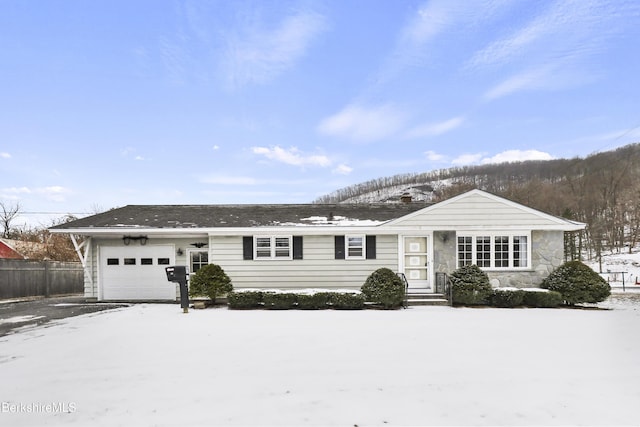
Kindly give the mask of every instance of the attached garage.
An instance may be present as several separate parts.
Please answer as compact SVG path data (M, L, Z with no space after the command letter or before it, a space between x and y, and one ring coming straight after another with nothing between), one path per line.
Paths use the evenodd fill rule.
M174 249L172 245L155 245L143 246L138 245L134 246L114 247L104 246L100 248L100 273L102 289L102 300L176 300L176 283L168 282L165 273L165 267L175 264Z

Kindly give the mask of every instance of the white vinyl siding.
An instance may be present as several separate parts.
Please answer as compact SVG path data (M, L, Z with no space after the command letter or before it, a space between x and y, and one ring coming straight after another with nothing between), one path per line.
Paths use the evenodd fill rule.
M315 287L340 289L344 288L359 289L370 274L378 268L386 267L398 272L398 260L397 235L378 236L376 259L363 259L358 262L345 262L345 260L335 259L334 235L320 235L318 236L304 236L304 259L291 259L274 262L259 262L243 259L243 240L241 236L210 236L211 259L222 267L232 280L234 288L311 288Z
M479 194L472 194L467 197L449 202L448 201L409 215L394 222L393 226L414 228L419 229L426 224L433 228L444 227L451 230L474 227L478 228L483 227L502 228L506 226L514 228L538 228L543 229L550 226L556 226L563 221L507 201L501 201Z

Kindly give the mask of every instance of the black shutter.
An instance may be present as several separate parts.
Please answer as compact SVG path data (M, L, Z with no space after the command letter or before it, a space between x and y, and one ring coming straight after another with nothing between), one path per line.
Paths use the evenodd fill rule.
M243 236L243 259L246 260L252 260L253 258L253 236Z
M301 236L293 236L293 258L294 260L303 259L303 237Z
M335 259L345 259L345 236L335 236Z
M376 259L376 236L372 235L372 236L367 235L366 238L366 259Z

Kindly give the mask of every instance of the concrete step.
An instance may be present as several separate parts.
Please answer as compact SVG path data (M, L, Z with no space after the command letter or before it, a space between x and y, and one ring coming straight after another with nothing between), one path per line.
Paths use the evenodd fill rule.
M407 294L407 306L430 305L449 305L448 300L441 294L427 293L423 292L423 293L412 292Z
M427 292L423 293L407 293L406 295L407 299L445 299L444 295L443 294L439 294Z
M449 306L449 301L442 298L438 299L434 298L427 299L407 299L407 306Z

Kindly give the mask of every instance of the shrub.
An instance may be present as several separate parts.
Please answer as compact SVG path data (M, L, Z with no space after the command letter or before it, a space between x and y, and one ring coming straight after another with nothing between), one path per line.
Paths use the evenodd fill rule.
M366 300L380 305L386 309L392 309L402 306L405 296L405 287L401 279L391 270L387 268L380 268L372 273L366 280L361 289L363 295Z
M492 290L490 301L491 305L496 307L507 308L511 308L516 307L522 305L525 292L521 290L517 289L502 289L498 288Z
M356 310L363 309L365 304L365 297L363 294L347 293L336 293L331 294L331 303L332 308L336 309L345 310Z
M482 305L488 303L492 293L492 289L487 274L480 269L476 264L470 264L459 268L451 273L452 292L453 304L472 305Z
M321 292L313 294L297 294L297 308L301 309L310 310L324 309L328 308L329 299L331 294L324 292Z
M582 303L595 303L603 301L610 295L610 286L603 278L586 265L579 261L569 261L556 269L542 282L541 287L550 290L559 292L562 296L564 303L571 306Z
M202 267L191 277L190 292L191 296L207 296L215 303L217 297L225 294L233 290L231 280L221 267L215 264L209 264Z
M227 301L230 308L235 309L246 309L257 308L262 307L263 299L263 292L259 291L245 291L241 292L231 292L227 294Z
M530 307L543 308L553 308L558 306L562 304L563 300L562 296L559 292L553 291L543 292L545 291L531 291L525 290L523 300L523 304Z
M282 293L264 292L263 297L264 307L268 309L281 310L291 309L295 307L297 301L298 295L294 293Z

